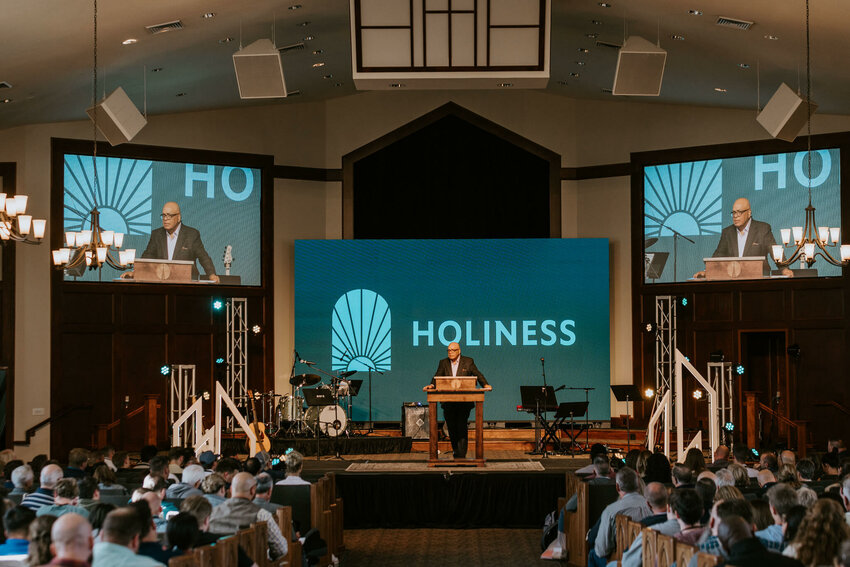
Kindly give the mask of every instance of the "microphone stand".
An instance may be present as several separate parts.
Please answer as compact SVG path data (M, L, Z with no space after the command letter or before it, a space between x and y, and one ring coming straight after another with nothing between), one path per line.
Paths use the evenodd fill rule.
M369 420L369 424L367 434L373 434L372 408L372 399L371 380L373 371L383 376L383 372L378 371L376 367L367 363L362 362L367 365L368 371L368 386Z
M544 401L543 420L545 421L548 419L545 402L546 402L545 397L547 386L545 370L545 362L543 357L541 357L542 374L543 382L543 391ZM542 458L547 458L547 454L546 445L545 441L541 441L540 445L539 450L542 454ZM540 420L539 403L538 401L538 421Z
M682 238L694 244L694 241L675 230L666 226L664 228L669 231L673 233L674 237L674 275L673 282L678 281L677 274L677 248L678 238Z

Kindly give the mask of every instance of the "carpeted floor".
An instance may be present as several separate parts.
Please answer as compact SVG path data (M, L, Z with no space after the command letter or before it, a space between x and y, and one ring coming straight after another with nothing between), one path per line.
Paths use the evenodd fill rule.
M345 530L345 548L340 561L341 567L497 567L538 566L559 567L559 562L539 560L541 530L491 529L453 530L445 529L378 529L374 530Z

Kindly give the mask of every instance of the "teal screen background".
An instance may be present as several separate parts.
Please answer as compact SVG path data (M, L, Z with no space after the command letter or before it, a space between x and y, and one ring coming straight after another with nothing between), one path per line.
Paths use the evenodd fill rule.
M547 384L592 387L590 419L610 418L609 244L607 239L507 239L493 240L296 240L294 261L295 347L301 357L328 371L359 370L353 377L365 380L359 395L354 400L353 420L368 420L368 365L382 369L383 374L372 373L372 416L374 421L399 421L403 402L426 402L422 387L429 383L441 358L447 357L446 344L457 338L464 356L471 356L494 390L485 396L484 420L527 420L529 415L515 411L520 402L519 385L542 385L541 357L545 358ZM559 402L584 400L584 392L564 390L557 393ZM295 373L311 372L306 365L297 364Z

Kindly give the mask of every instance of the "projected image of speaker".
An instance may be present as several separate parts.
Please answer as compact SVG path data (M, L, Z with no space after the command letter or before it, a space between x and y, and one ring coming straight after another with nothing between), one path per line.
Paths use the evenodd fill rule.
M429 422L429 406L417 403L407 402L402 405L402 436L414 439L429 439L429 433L430 429Z
M279 51L269 39L260 39L241 49L233 55L233 61L240 95L242 99L269 98L283 98L287 96L287 90Z
M111 145L115 146L132 140L146 124L146 119L139 111L122 88L118 87L94 107L86 111L92 120L96 122L98 130L104 135Z
M767 131L771 136L789 142L794 140L808 119L809 115L809 104L783 82L766 105L758 115L757 120ZM811 103L811 113L816 112L817 104Z
M659 96L665 67L667 51L639 36L630 36L619 50L618 61L614 80L613 95L636 96Z

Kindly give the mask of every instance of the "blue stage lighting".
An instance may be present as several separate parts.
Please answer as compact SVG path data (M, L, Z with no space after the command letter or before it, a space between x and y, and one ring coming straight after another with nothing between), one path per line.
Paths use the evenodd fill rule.
M170 365L164 364L160 367L160 372L163 376L167 376L171 373L171 369Z
M219 299L214 299L212 303L212 307L214 310L219 311L224 307L224 303L223 300Z
M744 374L745 370L745 367L742 365L744 364L738 364L736 367L736 372L739 376Z

